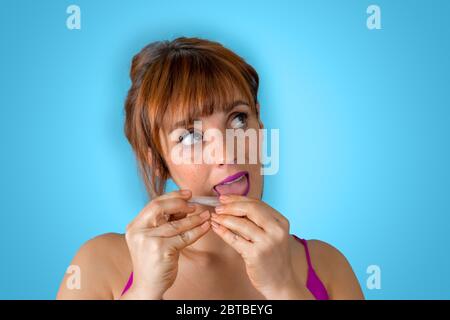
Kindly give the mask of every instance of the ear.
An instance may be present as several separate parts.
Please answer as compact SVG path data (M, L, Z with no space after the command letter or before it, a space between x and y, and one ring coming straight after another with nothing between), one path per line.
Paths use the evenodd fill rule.
M264 127L264 125L261 119L260 108L260 104L258 103L257 102L256 106L258 113L258 120L260 128L261 129L265 128Z

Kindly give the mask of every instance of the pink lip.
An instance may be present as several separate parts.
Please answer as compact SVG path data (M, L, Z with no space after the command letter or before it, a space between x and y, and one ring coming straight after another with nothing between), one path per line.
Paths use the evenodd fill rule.
M245 175L247 179L247 188L244 194L242 195L246 196L248 194L250 187L249 175L248 171L241 171L237 173L230 176L229 176L213 187L213 189L219 196L219 194L215 188L216 186L232 181L237 179Z

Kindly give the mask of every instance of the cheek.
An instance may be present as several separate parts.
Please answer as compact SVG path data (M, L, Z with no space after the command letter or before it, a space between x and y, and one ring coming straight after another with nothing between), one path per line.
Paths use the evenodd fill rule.
M249 122L246 130L251 131L252 134L245 138L245 152L246 164L247 164L253 167L256 161L256 165L261 165L261 157L262 149L260 149L260 145L264 145L264 139L260 140L260 130L258 121L254 118ZM237 146L234 147L237 148Z
M205 166L199 165L176 165L172 167L172 178L177 185L182 189L189 189L196 193L204 188L206 184L203 182L207 181L207 175L208 171L205 168Z
M250 168L250 180L251 188L254 189L258 189L254 191L258 191L262 184L263 177L261 174L261 166L259 165L251 165Z

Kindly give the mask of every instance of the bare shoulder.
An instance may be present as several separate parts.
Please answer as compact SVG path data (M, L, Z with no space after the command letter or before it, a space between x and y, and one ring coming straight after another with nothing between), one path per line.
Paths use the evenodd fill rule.
M95 237L85 242L79 249L75 255L63 278L57 295L57 299L113 299L117 290L117 283L121 283L126 275L126 270L129 268L130 260L124 235L116 233L107 233Z
M315 270L326 286L330 296L333 299L365 299L355 274L349 262L342 252L335 247L328 243L320 240L309 240L307 241L312 263Z
M343 262L347 259L345 257L337 248L330 244L321 240L314 239L307 241L310 252L313 257L317 260L323 262Z

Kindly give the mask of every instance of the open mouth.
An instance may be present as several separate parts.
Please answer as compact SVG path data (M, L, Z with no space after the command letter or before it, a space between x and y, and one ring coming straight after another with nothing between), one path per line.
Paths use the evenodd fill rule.
M249 179L249 173L246 171L242 171L228 177L218 184L213 187L213 189L217 194L218 196L231 194L238 195L242 195L246 196L248 194L250 186Z

